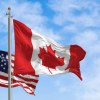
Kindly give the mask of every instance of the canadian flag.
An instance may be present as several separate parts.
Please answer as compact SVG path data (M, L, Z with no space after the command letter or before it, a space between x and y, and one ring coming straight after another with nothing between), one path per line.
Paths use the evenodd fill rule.
M53 75L65 73L72 72L75 74L82 80L81 74L80 71L80 62L84 57L86 53L80 46L76 45L71 45L63 46L59 44L53 40L48 37L45 36L36 32L29 28L24 24L16 20L13 20L14 25L15 41L15 61L14 74L34 74L32 73L39 74L44 74Z

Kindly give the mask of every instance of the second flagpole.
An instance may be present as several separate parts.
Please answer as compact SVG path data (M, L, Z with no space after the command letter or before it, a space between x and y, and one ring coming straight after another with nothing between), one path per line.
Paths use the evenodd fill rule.
M7 12L8 18L8 100L12 100L11 89L11 9L12 8L8 7L8 14Z

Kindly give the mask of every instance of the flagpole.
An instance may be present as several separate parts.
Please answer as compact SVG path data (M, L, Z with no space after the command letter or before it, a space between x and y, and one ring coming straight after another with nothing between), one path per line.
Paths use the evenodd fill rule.
M7 12L8 18L8 100L11 100L11 96L12 98L11 93L11 9L12 8L8 7L8 14Z

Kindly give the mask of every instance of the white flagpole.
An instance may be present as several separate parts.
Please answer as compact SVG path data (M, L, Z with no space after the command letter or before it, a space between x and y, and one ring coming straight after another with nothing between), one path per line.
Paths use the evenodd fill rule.
M8 18L8 100L11 100L12 99L11 92L11 9L12 8L8 7L8 14L7 12Z

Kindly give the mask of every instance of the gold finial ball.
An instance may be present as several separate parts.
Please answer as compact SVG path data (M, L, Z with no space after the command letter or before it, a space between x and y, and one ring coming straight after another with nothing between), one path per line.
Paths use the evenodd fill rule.
M9 8L8 6L8 10L11 10L10 6Z

